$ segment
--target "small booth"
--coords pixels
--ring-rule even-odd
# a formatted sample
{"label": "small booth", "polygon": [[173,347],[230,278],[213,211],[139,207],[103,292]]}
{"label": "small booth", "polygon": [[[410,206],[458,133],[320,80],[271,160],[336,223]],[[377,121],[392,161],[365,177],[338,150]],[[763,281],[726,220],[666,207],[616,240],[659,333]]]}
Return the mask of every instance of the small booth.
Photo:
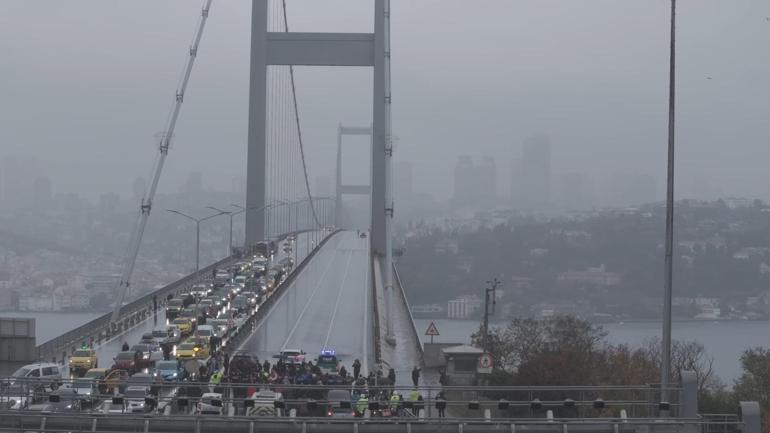
{"label": "small booth", "polygon": [[479,359],[483,353],[481,349],[467,345],[459,345],[440,349],[446,360],[446,371],[448,378],[448,385],[459,386],[471,386],[476,384],[477,373],[479,364]]}

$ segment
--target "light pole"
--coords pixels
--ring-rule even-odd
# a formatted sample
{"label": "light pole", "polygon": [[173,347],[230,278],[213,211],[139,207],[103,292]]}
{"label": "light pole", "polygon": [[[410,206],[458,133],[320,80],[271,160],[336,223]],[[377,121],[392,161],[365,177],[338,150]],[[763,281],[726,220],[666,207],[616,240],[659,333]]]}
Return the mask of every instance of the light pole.
{"label": "light pole", "polygon": [[489,353],[489,326],[488,322],[489,314],[489,302],[490,292],[492,295],[492,314],[494,314],[494,307],[496,303],[496,289],[500,282],[496,277],[493,280],[485,282],[492,287],[485,288],[485,303],[484,322],[483,349],[485,353]]}
{"label": "light pole", "polygon": [[664,277],[663,328],[661,380],[661,403],[668,403],[668,388],[670,380],[671,356],[672,299],[673,250],[674,212],[674,186],[675,102],[675,22],[676,0],[671,0],[669,83],[669,101],[667,180],[666,211],[665,252]]}
{"label": "light pole", "polygon": [[199,272],[199,263],[200,241],[200,224],[201,222],[215,217],[221,215],[226,212],[221,212],[202,218],[196,218],[176,210],[167,209],[168,212],[174,213],[180,215],[193,221],[196,223],[196,266],[195,270],[196,280],[197,280]]}

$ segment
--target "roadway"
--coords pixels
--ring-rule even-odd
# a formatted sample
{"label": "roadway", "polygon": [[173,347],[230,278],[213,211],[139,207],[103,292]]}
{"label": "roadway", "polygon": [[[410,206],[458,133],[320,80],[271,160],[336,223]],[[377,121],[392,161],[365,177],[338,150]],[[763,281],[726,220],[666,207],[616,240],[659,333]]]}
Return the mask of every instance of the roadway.
{"label": "roadway", "polygon": [[362,372],[367,372],[374,363],[371,320],[372,309],[370,277],[369,238],[360,238],[356,232],[344,231],[337,234],[327,242],[310,262],[286,289],[261,321],[256,324],[251,336],[239,348],[254,353],[261,359],[273,361],[272,356],[284,349],[300,349],[307,352],[309,361],[314,359],[323,348],[335,350],[339,359],[352,374],[352,361],[357,358],[362,362]]}
{"label": "roadway", "polygon": [[[96,347],[99,363],[99,367],[108,368],[112,366],[112,360],[121,350],[123,343],[127,342],[130,346],[139,342],[141,338],[142,334],[150,332],[155,329],[165,329],[166,324],[165,309],[159,305],[157,313],[153,318],[144,321],[138,324],[127,332],[113,338]],[[295,266],[299,264],[310,252],[315,246],[321,238],[320,232],[305,232],[298,235],[292,255],[295,259]],[[279,250],[276,256],[275,261],[287,256],[279,245]]]}

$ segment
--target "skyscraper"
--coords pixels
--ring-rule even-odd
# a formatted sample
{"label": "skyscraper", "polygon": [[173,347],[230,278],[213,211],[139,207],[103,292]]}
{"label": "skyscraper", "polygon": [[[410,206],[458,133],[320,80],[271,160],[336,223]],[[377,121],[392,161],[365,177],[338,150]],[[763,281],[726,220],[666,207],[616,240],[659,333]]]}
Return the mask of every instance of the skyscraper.
{"label": "skyscraper", "polygon": [[496,166],[493,158],[488,156],[483,158],[479,164],[475,164],[470,156],[460,156],[456,165],[454,173],[454,191],[453,198],[454,206],[458,208],[466,207],[487,208],[496,205],[497,181]]}
{"label": "skyscraper", "polygon": [[471,157],[466,155],[459,156],[454,171],[454,185],[453,200],[455,207],[464,207],[473,204],[476,187],[475,171]]}
{"label": "skyscraper", "polygon": [[551,145],[550,138],[544,134],[538,134],[525,139],[519,166],[514,168],[514,182],[512,189],[516,206],[535,209],[547,207],[551,202]]}

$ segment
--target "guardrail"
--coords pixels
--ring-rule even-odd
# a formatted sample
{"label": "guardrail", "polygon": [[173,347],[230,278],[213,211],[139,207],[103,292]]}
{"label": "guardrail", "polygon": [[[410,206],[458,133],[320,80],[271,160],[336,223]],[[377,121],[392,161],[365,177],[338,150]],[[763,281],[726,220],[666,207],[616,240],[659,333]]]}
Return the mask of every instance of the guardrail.
{"label": "guardrail", "polygon": [[[430,419],[413,418],[406,420],[402,418],[315,418],[208,416],[143,416],[134,414],[113,416],[57,414],[27,414],[15,412],[9,413],[0,412],[0,431],[14,432],[33,431],[42,433],[67,431],[72,432],[155,432],[162,433],[193,432],[197,433],[226,431],[230,433],[279,432],[381,432],[434,432],[438,430],[465,433],[504,431],[514,432],[518,429],[538,433],[600,432],[615,433],[650,431],[661,433],[697,433],[717,424],[700,418],[680,419],[665,418],[653,419],[640,419],[616,417],[600,419],[541,418],[516,420],[491,418],[478,420],[458,419],[454,418]],[[749,423],[740,422],[730,424],[735,429],[742,429]],[[748,431],[744,433],[761,433],[758,431]]]}
{"label": "guardrail", "polygon": [[403,302],[406,307],[408,313],[412,331],[417,345],[417,348],[421,356],[424,356],[424,351],[423,347],[411,310],[410,306],[405,293],[401,279],[396,267],[396,263],[393,263],[393,272],[397,283],[399,287],[399,291]]}

